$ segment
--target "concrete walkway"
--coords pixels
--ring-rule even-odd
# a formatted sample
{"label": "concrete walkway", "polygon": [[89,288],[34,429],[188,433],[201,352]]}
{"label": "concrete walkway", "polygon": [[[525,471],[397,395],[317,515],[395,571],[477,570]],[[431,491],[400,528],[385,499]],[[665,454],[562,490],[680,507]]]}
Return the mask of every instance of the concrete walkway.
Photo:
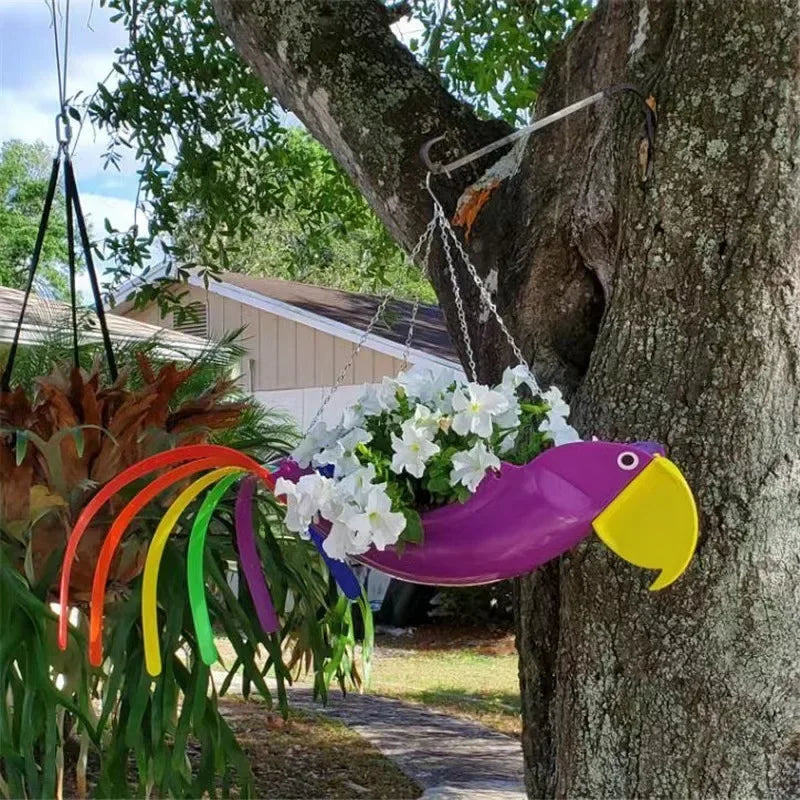
{"label": "concrete walkway", "polygon": [[517,740],[491,730],[477,723],[449,716],[423,706],[372,695],[348,694],[344,699],[339,692],[331,691],[327,707],[313,701],[311,689],[292,687],[290,691],[290,705],[299,709],[324,714],[345,724],[374,745],[424,789],[423,800],[453,800],[457,798],[473,798],[477,800],[519,800],[526,797],[523,782],[523,760],[521,746]]}

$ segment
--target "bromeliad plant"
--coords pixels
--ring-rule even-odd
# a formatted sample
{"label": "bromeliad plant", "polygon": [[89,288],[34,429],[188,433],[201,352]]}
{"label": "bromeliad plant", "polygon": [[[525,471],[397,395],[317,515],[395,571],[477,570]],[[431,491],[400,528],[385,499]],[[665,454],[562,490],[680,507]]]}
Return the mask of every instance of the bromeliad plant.
{"label": "bromeliad plant", "polygon": [[[0,797],[60,796],[67,766],[75,768],[75,792],[85,796],[93,785],[99,796],[167,795],[196,797],[237,786],[241,795],[253,794],[253,779],[249,764],[218,707],[218,699],[240,670],[245,696],[254,686],[269,704],[287,710],[286,686],[303,666],[313,673],[315,690],[324,697],[331,680],[343,685],[361,682],[350,603],[340,600],[314,548],[285,530],[282,509],[269,494],[257,498],[254,518],[264,568],[282,628],[270,636],[261,631],[243,581],[237,594],[228,584],[227,567],[235,558],[232,541],[234,510],[231,498],[221,504],[206,541],[208,605],[212,621],[229,639],[237,655],[224,678],[216,678],[200,658],[183,580],[191,517],[168,542],[162,573],[173,577],[159,584],[159,621],[162,652],[167,653],[163,673],[154,681],[146,674],[139,614],[144,556],[157,521],[174,494],[155,503],[131,529],[112,568],[106,603],[105,662],[94,670],[86,657],[86,608],[95,560],[112,516],[141,486],[115,500],[82,540],[72,575],[70,644],[66,652],[57,651],[53,600],[65,541],[78,512],[97,489],[133,462],[176,445],[208,441],[233,446],[267,463],[288,450],[297,439],[287,422],[239,396],[228,376],[241,351],[228,340],[189,365],[155,364],[156,343],[120,349],[121,378],[112,384],[93,363],[92,347],[82,348],[83,369],[55,369],[42,378],[41,365],[66,361],[70,343],[57,336],[18,355],[16,390],[0,395],[0,695]],[[276,697],[264,679],[268,670],[276,681]],[[371,636],[368,607],[363,610],[367,637]]]}
{"label": "bromeliad plant", "polygon": [[500,469],[501,461],[524,465],[549,446],[579,440],[576,431],[565,421],[570,410],[556,387],[540,396],[526,366],[506,369],[501,383],[494,387],[459,380],[454,371],[410,371],[367,390],[344,414],[339,425],[329,430],[324,422],[317,423],[291,455],[301,468],[316,468],[295,482],[281,478],[275,492],[287,496],[286,526],[303,535],[313,520],[321,517],[331,525],[323,546],[331,557],[340,559],[364,553],[371,547],[382,550],[391,545],[423,541],[423,528],[420,513],[436,507],[469,499],[489,471]]}

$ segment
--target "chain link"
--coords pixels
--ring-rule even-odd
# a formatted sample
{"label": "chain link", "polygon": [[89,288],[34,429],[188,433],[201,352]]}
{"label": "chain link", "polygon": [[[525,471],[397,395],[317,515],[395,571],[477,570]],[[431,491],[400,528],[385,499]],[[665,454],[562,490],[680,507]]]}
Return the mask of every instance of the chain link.
{"label": "chain link", "polygon": [[342,368],[317,411],[308,427],[306,432],[310,431],[319,420],[335,394],[344,381],[358,354],[380,319],[383,315],[391,296],[388,291],[383,297],[379,305],[367,326],[357,341],[347,362]]}
{"label": "chain link", "polygon": [[458,319],[467,356],[469,368],[469,376],[472,381],[477,380],[477,369],[460,289],[458,283],[450,245],[445,229],[447,222],[440,205],[435,210],[435,216],[438,216],[441,229],[443,247],[450,280],[453,290]]}
{"label": "chain link", "polygon": [[[308,426],[306,432],[310,431],[322,416],[325,410],[344,381],[361,349],[384,314],[389,301],[392,297],[391,291],[386,291],[378,307],[354,347],[347,362],[340,371]],[[412,262],[418,255],[423,245],[427,243],[423,272],[426,271],[436,222],[434,218],[429,222],[410,254]],[[412,315],[411,322],[405,345],[406,349],[403,358],[405,364],[413,335],[413,328],[420,300],[416,299]]]}
{"label": "chain link", "polygon": [[[449,249],[448,238],[452,241],[468,272],[479,292],[483,304],[493,315],[511,348],[518,363],[524,366],[533,385],[533,389],[536,394],[542,392],[529,364],[497,308],[492,296],[454,231],[438,199],[434,198],[435,214],[439,217],[445,250],[449,257]],[[453,267],[448,263],[452,281]],[[475,375],[474,361],[469,361]],[[458,317],[461,321],[461,311]],[[459,305],[457,300],[457,311]]]}
{"label": "chain link", "polygon": [[[426,227],[411,256],[413,260],[415,254],[419,252],[425,239],[425,253],[420,267],[423,278],[427,278],[429,274],[430,258],[433,239],[436,226],[436,219],[434,216]],[[405,341],[401,367],[403,371],[407,370],[409,366],[409,356],[420,304],[420,295],[418,291],[415,297],[410,316],[409,327]]]}

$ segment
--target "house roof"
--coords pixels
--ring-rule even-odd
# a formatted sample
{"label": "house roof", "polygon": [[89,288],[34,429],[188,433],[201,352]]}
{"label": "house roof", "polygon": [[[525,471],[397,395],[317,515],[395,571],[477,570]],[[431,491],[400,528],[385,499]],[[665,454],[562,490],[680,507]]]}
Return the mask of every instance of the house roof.
{"label": "house roof", "polygon": [[[329,288],[271,278],[257,277],[238,273],[226,272],[221,275],[222,282],[325,318],[334,322],[364,331],[381,303],[381,298],[373,295],[355,293]],[[458,357],[449,337],[440,307],[420,303],[414,328],[412,346],[414,350],[457,364]],[[388,304],[386,318],[378,323],[372,334],[404,347],[408,333],[413,303],[392,299]],[[211,292],[220,285],[213,282],[208,286]]]}
{"label": "house roof", "polygon": [[[106,320],[112,340],[119,342],[146,341],[157,337],[159,345],[155,352],[173,359],[188,360],[208,349],[208,343],[202,339],[177,331],[167,329],[106,312]],[[20,343],[31,345],[39,344],[55,331],[62,330],[67,326],[71,331],[71,308],[69,304],[31,295],[28,302],[21,331]],[[0,286],[0,344],[12,342],[24,299],[23,291]],[[82,341],[102,341],[97,313],[82,310],[79,320],[79,334]]]}

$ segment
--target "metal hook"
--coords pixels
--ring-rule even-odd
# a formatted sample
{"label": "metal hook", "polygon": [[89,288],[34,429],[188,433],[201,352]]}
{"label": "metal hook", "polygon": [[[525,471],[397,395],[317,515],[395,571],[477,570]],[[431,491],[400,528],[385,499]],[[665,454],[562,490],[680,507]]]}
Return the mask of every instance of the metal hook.
{"label": "metal hook", "polygon": [[450,176],[440,163],[431,161],[430,154],[431,147],[437,143],[444,140],[447,137],[444,135],[440,135],[425,142],[420,149],[420,157],[428,170],[429,174],[440,174],[444,172]]}
{"label": "metal hook", "polygon": [[55,119],[56,137],[59,147],[66,152],[72,137],[72,128],[66,107],[57,115]]}

